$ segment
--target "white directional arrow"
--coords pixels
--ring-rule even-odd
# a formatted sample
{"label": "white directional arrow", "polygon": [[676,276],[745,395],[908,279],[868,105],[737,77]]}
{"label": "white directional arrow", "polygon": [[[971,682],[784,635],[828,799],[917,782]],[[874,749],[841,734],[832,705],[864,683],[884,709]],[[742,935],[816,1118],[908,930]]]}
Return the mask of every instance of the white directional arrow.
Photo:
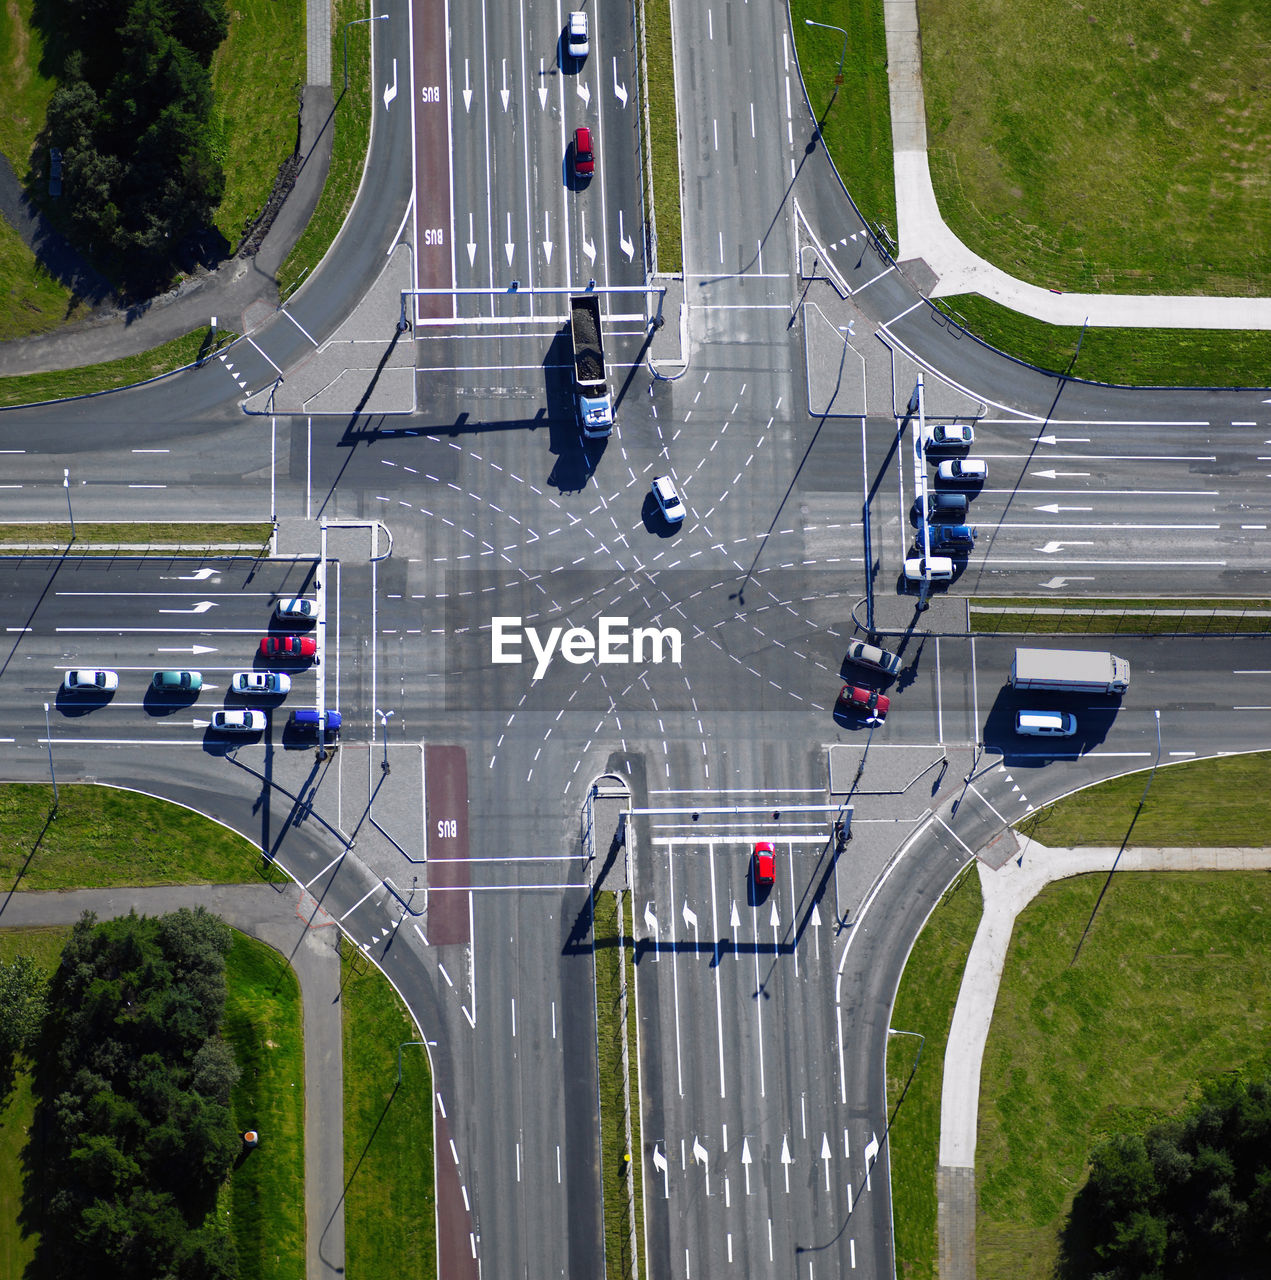
{"label": "white directional arrow", "polygon": [[158,648],[157,652],[164,653],[188,653],[196,656],[201,654],[218,652],[215,647],[196,645],[184,647]]}
{"label": "white directional arrow", "polygon": [[474,220],[472,212],[469,213],[469,240],[466,246],[470,263],[470,268],[474,263],[475,255],[477,248],[474,237]]}
{"label": "white directional arrow", "polygon": [[705,1186],[706,1194],[710,1196],[709,1185],[709,1164],[707,1151],[701,1144],[699,1140],[695,1135],[692,1151],[695,1162],[702,1165],[705,1171]]}
{"label": "white directional arrow", "polygon": [[580,81],[577,86],[577,94],[583,100],[585,107],[589,107],[590,101],[590,88],[585,82]]}
{"label": "white directional arrow", "polygon": [[794,1162],[789,1150],[788,1143],[788,1136],[783,1135],[783,1142],[780,1160],[784,1167],[785,1181],[785,1189],[789,1194],[790,1186],[789,1180],[790,1176],[790,1167]]}
{"label": "white directional arrow", "polygon": [[207,728],[210,724],[210,720],[203,720],[196,718],[191,721],[192,726],[196,728]]}
{"label": "white directional arrow", "polygon": [[594,242],[588,240],[586,235],[585,220],[585,213],[580,216],[582,243],[583,249],[590,262],[594,262],[596,254]]}
{"label": "white directional arrow", "polygon": [[473,94],[470,86],[469,67],[469,60],[465,57],[464,74],[464,88],[462,92],[466,112],[470,111],[471,103]]}
{"label": "white directional arrow", "polygon": [[1031,473],[1039,478],[1054,479],[1061,477],[1070,478],[1088,478],[1091,473],[1083,472],[1062,472],[1051,469],[1036,470]]}
{"label": "white directional arrow", "polygon": [[506,112],[508,108],[510,96],[510,91],[507,84],[507,58],[502,59],[502,74],[503,86],[500,92],[503,109]]}
{"label": "white directional arrow", "polygon": [[623,220],[623,212],[620,208],[619,213],[619,242],[622,250],[630,263],[633,257],[634,247],[633,242],[625,236]]}
{"label": "white directional arrow", "polygon": [[1079,577],[1075,578],[1065,577],[1055,577],[1044,583],[1040,584],[1043,588],[1052,589],[1061,589],[1068,581],[1093,581],[1094,577]]}
{"label": "white directional arrow", "polygon": [[683,918],[686,926],[696,931],[698,924],[697,917],[685,900],[683,907]]}
{"label": "white directional arrow", "polygon": [[654,937],[654,961],[657,962],[660,958],[659,935],[659,925],[651,903],[647,901],[644,916],[646,928]]}
{"label": "white directional arrow", "polygon": [[[740,927],[741,921],[735,898],[732,901],[730,917],[730,928],[735,932]],[[734,945],[736,945],[736,938],[734,935]]]}
{"label": "white directional arrow", "polygon": [[1055,514],[1062,512],[1090,512],[1094,508],[1083,506],[1062,506],[1058,504],[1046,504],[1034,508],[1035,510],[1048,513]]}
{"label": "white directional arrow", "polygon": [[614,92],[624,108],[626,107],[628,95],[624,84],[620,84],[617,73],[616,60],[614,56],[613,61]]}
{"label": "white directional arrow", "polygon": [[774,947],[777,945],[777,938],[780,922],[776,902],[774,897],[771,908],[770,919],[770,924],[773,931]]}
{"label": "white directional arrow", "polygon": [[870,1189],[870,1171],[877,1158],[879,1145],[876,1134],[872,1133],[870,1142],[864,1147],[864,1157],[866,1165],[866,1190]]}
{"label": "white directional arrow", "polygon": [[504,245],[507,256],[509,267],[512,263],[515,252],[515,244],[512,240],[511,215],[508,211],[507,218],[507,234],[508,238]]}
{"label": "white directional arrow", "polygon": [[1053,541],[1047,543],[1044,547],[1034,549],[1043,554],[1053,554],[1061,550],[1067,546],[1090,546],[1095,544],[1091,541]]}
{"label": "white directional arrow", "polygon": [[542,243],[543,250],[547,261],[550,263],[553,249],[553,243],[550,237],[550,211],[544,210],[544,228],[545,238]]}
{"label": "white directional arrow", "polygon": [[[205,567],[198,570],[193,575],[178,575],[174,580],[181,581],[203,581],[217,573],[218,571],[212,568]],[[165,575],[160,575],[160,580],[172,580]]]}
{"label": "white directional arrow", "polygon": [[541,108],[545,110],[548,94],[548,90],[545,81],[545,76],[544,59],[540,58],[540,82],[538,92],[540,98]]}
{"label": "white directional arrow", "polygon": [[819,930],[822,925],[822,921],[820,915],[818,905],[814,901],[811,916],[811,924],[816,933],[815,947],[819,949]]}
{"label": "white directional arrow", "polygon": [[392,84],[385,87],[383,98],[386,111],[397,94],[397,58],[393,59],[393,77]]}
{"label": "white directional arrow", "polygon": [[1046,434],[1033,438],[1038,443],[1053,445],[1060,443],[1090,443],[1090,438],[1061,437],[1051,434]]}
{"label": "white directional arrow", "polygon": [[831,1150],[828,1141],[828,1135],[823,1132],[823,1140],[820,1157],[825,1164],[825,1183],[826,1191],[830,1192],[830,1174],[829,1163],[831,1159]]}
{"label": "white directional arrow", "polygon": [[745,1175],[745,1188],[747,1197],[751,1194],[750,1179],[750,1166],[752,1162],[752,1158],[749,1150],[748,1141],[744,1136],[743,1141],[743,1148],[741,1158]]}
{"label": "white directional arrow", "polygon": [[176,609],[159,609],[158,613],[177,614],[202,614],[208,611],[211,607],[216,607],[215,602],[207,601],[200,601],[190,608]]}
{"label": "white directional arrow", "polygon": [[652,1155],[652,1160],[655,1170],[661,1171],[664,1176],[664,1198],[669,1198],[669,1189],[668,1162],[665,1156],[655,1144]]}

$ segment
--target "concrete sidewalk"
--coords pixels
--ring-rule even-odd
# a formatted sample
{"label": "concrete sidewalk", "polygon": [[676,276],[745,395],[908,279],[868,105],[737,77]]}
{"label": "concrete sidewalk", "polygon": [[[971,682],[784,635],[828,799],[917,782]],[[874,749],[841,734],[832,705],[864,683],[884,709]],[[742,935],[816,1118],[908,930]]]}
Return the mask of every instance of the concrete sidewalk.
{"label": "concrete sidewalk", "polygon": [[981,1065],[1015,918],[1047,884],[1057,880],[1084,873],[1117,871],[1260,870],[1271,868],[1271,849],[1127,849],[1119,854],[1116,848],[1051,849],[1028,839],[1019,857],[994,870],[981,861],[977,865],[984,901],[983,914],[966,965],[951,1025],[944,1061],[938,1170],[938,1232],[941,1280],[975,1280],[975,1232],[976,1206],[974,1173]]}
{"label": "concrete sidewalk", "polygon": [[[276,274],[313,214],[326,181],[332,150],[335,104],[331,84],[331,23],[329,6],[321,0],[306,0],[307,82],[300,98],[297,147],[284,178],[294,180],[254,253],[244,250],[212,272],[192,276],[168,293],[132,307],[94,312],[88,319],[48,334],[0,344],[0,377],[73,368],[136,355],[209,324],[214,315],[220,328],[245,333],[280,306]],[[52,252],[77,283],[94,289],[99,297],[104,286],[65,249],[23,197],[16,179],[6,185],[0,172],[0,209],[39,259]]]}
{"label": "concrete sidewalk", "polygon": [[968,249],[944,222],[937,204],[929,170],[921,66],[921,45],[916,0],[884,0],[899,241],[898,261],[922,260],[938,279],[928,293],[932,298],[974,292],[1017,311],[1054,324],[1101,327],[1271,329],[1271,298],[1252,298],[1061,293],[1016,279]]}

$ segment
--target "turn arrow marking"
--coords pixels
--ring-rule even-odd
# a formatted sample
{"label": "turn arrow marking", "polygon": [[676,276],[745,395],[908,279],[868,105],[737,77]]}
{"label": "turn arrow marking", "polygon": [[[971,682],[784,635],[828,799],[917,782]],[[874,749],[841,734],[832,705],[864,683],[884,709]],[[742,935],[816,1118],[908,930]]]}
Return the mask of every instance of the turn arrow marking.
{"label": "turn arrow marking", "polygon": [[628,261],[632,261],[634,249],[633,242],[625,236],[623,218],[623,212],[620,208],[619,213],[619,242],[622,250],[626,256]]}
{"label": "turn arrow marking", "polygon": [[385,109],[387,110],[397,94],[397,58],[393,59],[393,80],[391,85],[385,87],[383,96]]}
{"label": "turn arrow marking", "polygon": [[1090,546],[1095,545],[1093,541],[1054,541],[1047,543],[1043,548],[1035,548],[1039,553],[1046,554],[1053,554],[1060,551],[1065,547],[1070,546]]}
{"label": "turn arrow marking", "polygon": [[201,614],[207,612],[210,608],[215,607],[215,602],[207,601],[197,602],[193,607],[184,609],[159,609],[158,612],[162,614]]}
{"label": "turn arrow marking", "polygon": [[578,96],[584,101],[585,107],[589,107],[590,101],[590,90],[588,85],[584,82],[580,82],[577,87]]}
{"label": "turn arrow marking", "polygon": [[620,84],[617,76],[616,57],[613,57],[613,83],[615,95],[619,100],[624,109],[627,104],[628,95],[624,84]]}

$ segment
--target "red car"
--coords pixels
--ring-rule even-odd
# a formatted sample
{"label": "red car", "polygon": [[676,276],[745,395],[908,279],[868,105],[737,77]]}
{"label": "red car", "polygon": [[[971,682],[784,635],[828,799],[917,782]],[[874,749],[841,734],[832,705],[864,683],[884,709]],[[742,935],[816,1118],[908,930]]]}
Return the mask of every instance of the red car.
{"label": "red car", "polygon": [[576,129],[573,144],[573,165],[576,176],[583,177],[591,177],[594,173],[595,163],[590,128],[584,126]]}
{"label": "red car", "polygon": [[867,723],[880,724],[886,718],[890,705],[890,698],[876,690],[844,684],[840,692],[838,700],[839,707],[860,713]]}
{"label": "red car", "polygon": [[259,645],[259,653],[264,657],[308,658],[316,655],[316,642],[313,637],[290,634],[271,634],[262,638]]}
{"label": "red car", "polygon": [[756,886],[770,886],[774,883],[775,875],[774,845],[770,842],[764,841],[754,844],[751,867],[753,881]]}

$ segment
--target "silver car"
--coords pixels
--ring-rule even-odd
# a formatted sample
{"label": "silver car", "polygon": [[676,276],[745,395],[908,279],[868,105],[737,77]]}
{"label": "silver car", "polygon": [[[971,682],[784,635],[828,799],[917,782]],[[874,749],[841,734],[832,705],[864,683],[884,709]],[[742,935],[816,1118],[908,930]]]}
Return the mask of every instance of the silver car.
{"label": "silver car", "polygon": [[847,649],[847,659],[894,676],[900,671],[902,663],[899,656],[890,653],[877,646],[857,640],[849,642]]}
{"label": "silver car", "polygon": [[588,15],[582,11],[572,11],[568,17],[566,35],[567,51],[570,57],[577,60],[585,59],[589,52]]}
{"label": "silver car", "polygon": [[66,672],[62,686],[69,692],[111,692],[118,689],[119,679],[116,671],[103,669],[94,669],[90,670],[73,670]]}
{"label": "silver car", "polygon": [[317,602],[302,598],[291,598],[278,601],[276,612],[279,618],[291,619],[312,620],[317,618]]}

